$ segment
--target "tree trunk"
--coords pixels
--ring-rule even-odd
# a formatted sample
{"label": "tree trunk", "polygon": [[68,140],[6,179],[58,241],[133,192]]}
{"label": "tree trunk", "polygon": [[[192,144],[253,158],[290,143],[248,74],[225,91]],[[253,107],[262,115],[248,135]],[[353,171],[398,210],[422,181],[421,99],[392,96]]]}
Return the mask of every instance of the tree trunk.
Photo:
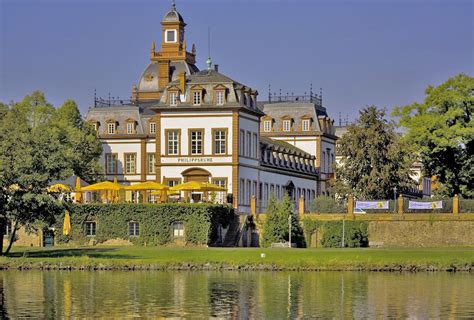
{"label": "tree trunk", "polygon": [[0,256],[4,255],[3,254],[3,244],[4,236],[6,228],[6,219],[2,217],[1,219],[0,217]]}
{"label": "tree trunk", "polygon": [[8,255],[10,251],[14,241],[17,229],[19,228],[18,225],[18,221],[15,221],[15,225],[14,226],[10,237],[10,241],[8,246],[5,252],[5,255]]}

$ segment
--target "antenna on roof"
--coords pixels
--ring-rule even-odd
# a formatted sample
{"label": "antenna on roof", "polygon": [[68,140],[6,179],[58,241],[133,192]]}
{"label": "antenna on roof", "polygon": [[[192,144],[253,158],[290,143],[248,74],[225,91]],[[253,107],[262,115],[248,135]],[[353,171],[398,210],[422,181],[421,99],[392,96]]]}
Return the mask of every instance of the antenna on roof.
{"label": "antenna on roof", "polygon": [[339,111],[339,125],[341,128],[342,124],[341,111],[340,113]]}
{"label": "antenna on roof", "polygon": [[210,28],[208,25],[208,54],[207,65],[207,69],[210,70],[212,69],[211,50],[211,39],[210,32]]}
{"label": "antenna on roof", "polygon": [[97,101],[96,89],[94,89],[94,107],[96,107]]}
{"label": "antenna on roof", "polygon": [[269,84],[268,87],[268,99],[271,104],[271,84]]}
{"label": "antenna on roof", "polygon": [[322,88],[321,86],[320,89],[320,103],[322,107],[322,105],[323,93]]}

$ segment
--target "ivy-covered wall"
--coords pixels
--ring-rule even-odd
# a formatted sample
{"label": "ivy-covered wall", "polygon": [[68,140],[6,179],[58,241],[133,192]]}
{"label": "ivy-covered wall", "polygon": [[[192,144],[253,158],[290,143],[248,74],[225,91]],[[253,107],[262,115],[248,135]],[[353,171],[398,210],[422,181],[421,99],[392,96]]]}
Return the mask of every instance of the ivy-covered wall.
{"label": "ivy-covered wall", "polygon": [[[341,247],[342,243],[343,225],[343,221],[317,221],[309,219],[303,219],[302,221],[306,242],[308,247],[317,247],[320,245],[324,247]],[[368,222],[364,221],[345,221],[344,230],[344,247],[368,247]],[[319,234],[319,238],[313,239],[313,234]],[[312,243],[315,241],[320,243]]]}
{"label": "ivy-covered wall", "polygon": [[[224,205],[208,204],[70,204],[68,208],[71,218],[71,233],[67,236],[63,236],[63,228],[64,214],[58,217],[55,227],[55,239],[58,244],[65,244],[84,245],[90,243],[92,238],[97,244],[112,239],[121,239],[128,240],[137,245],[163,245],[174,242],[172,227],[173,222],[184,222],[184,237],[180,240],[187,244],[199,245],[214,244],[218,239],[218,226],[227,227],[233,218],[234,212],[232,207]],[[86,236],[85,225],[86,221],[96,221],[96,233],[94,237]],[[139,236],[129,236],[129,225],[131,221],[139,223]]]}

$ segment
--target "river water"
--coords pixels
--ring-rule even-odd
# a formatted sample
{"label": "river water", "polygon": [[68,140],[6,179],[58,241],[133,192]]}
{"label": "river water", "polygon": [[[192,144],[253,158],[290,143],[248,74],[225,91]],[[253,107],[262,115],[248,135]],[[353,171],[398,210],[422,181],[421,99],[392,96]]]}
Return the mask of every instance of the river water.
{"label": "river water", "polygon": [[387,318],[436,319],[474,318],[474,275],[467,273],[403,273],[337,272],[174,272],[129,271],[0,271],[0,318],[105,318],[109,319],[140,318],[251,319],[376,319]]}

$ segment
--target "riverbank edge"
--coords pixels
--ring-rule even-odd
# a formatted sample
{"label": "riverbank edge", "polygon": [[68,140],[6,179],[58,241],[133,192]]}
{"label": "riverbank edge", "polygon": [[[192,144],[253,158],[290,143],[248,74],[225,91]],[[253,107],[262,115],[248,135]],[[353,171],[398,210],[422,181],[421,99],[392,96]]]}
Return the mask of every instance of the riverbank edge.
{"label": "riverbank edge", "polygon": [[81,262],[65,262],[57,263],[30,261],[11,261],[0,263],[0,270],[14,270],[25,271],[30,270],[53,271],[307,271],[311,272],[326,271],[357,271],[380,272],[474,272],[474,262],[470,264],[458,264],[454,263],[449,265],[423,264],[415,264],[411,263],[401,264],[400,263],[379,265],[380,264],[347,264],[327,265],[285,266],[274,264],[237,264],[207,263],[203,264],[199,263],[186,262],[175,264],[150,264],[144,263],[126,264],[110,261],[105,263],[101,262],[79,263]]}

